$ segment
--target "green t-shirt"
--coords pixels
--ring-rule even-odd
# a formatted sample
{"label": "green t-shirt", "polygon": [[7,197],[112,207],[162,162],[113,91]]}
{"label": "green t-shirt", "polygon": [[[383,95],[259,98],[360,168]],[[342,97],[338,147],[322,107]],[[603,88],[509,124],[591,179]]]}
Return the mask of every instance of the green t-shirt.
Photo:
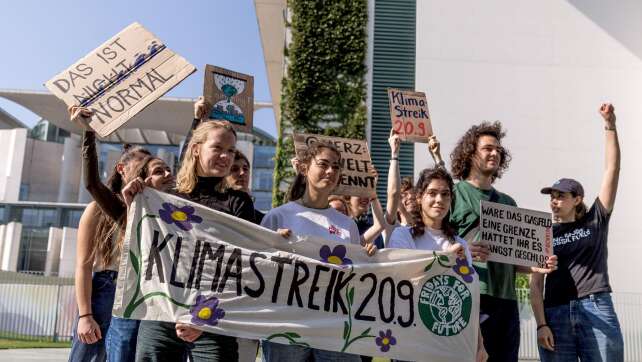
{"label": "green t-shirt", "polygon": [[[450,220],[457,231],[457,234],[469,242],[478,241],[480,236],[479,227],[480,200],[484,200],[513,206],[517,206],[514,200],[509,196],[493,189],[489,190],[482,190],[465,181],[461,181],[455,186],[454,199]],[[479,275],[480,283],[480,293],[503,299],[516,300],[515,283],[516,275],[515,266],[508,264],[493,262],[475,262],[474,266]]]}

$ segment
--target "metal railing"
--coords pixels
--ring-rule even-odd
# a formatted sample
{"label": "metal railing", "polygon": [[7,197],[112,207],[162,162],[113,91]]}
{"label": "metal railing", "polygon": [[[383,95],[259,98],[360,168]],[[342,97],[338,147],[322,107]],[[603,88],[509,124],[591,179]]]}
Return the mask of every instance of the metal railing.
{"label": "metal railing", "polygon": [[0,338],[27,340],[60,341],[66,341],[71,339],[74,320],[77,312],[74,290],[73,279],[69,278],[46,277],[25,273],[19,273],[0,271]]}
{"label": "metal railing", "polygon": [[[613,302],[623,334],[624,340],[624,347],[625,361],[636,362],[642,361],[642,294],[621,293],[612,293]],[[518,299],[520,302],[521,336],[519,355],[520,360],[539,360],[539,355],[537,343],[537,325],[531,309],[529,298],[529,289],[518,289]]]}
{"label": "metal railing", "polygon": [[[77,311],[72,278],[49,277],[0,271],[0,338],[28,339],[35,340],[63,341],[71,339],[73,326]],[[613,299],[624,337],[625,349],[625,361],[642,361],[642,294],[626,293],[613,293]],[[519,355],[521,360],[538,360],[536,324],[530,305],[528,289],[518,289],[518,298],[520,302],[521,340]]]}

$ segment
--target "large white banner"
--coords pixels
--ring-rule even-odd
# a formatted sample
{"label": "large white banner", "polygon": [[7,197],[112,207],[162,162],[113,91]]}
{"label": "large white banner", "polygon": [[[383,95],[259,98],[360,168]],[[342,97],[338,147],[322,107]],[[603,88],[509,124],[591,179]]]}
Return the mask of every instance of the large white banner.
{"label": "large white banner", "polygon": [[129,212],[127,233],[120,266],[114,314],[126,318],[191,323],[204,330],[222,334],[356,354],[422,361],[473,361],[475,356],[479,323],[479,292],[477,276],[466,260],[440,253],[386,248],[369,258],[360,246],[342,244],[307,236],[293,236],[288,240],[269,230],[177,197],[146,188],[136,199]]}

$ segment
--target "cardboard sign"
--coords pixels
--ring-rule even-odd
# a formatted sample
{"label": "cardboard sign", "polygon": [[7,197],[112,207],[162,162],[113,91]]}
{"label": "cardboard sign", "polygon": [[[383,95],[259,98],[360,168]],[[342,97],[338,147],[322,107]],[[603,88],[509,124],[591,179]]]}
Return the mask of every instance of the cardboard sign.
{"label": "cardboard sign", "polygon": [[481,201],[480,209],[480,224],[481,240],[489,244],[490,252],[489,261],[499,262],[516,265],[527,266],[543,267],[548,257],[552,255],[552,221],[550,213],[520,208],[492,202]]}
{"label": "cardboard sign", "polygon": [[205,70],[204,87],[204,97],[212,106],[209,118],[229,121],[237,130],[248,133],[252,133],[254,99],[253,76],[239,73],[211,65],[207,65]]}
{"label": "cardboard sign", "polygon": [[393,129],[399,134],[401,139],[406,141],[427,143],[429,138],[433,133],[425,93],[388,88],[388,92],[390,111],[390,115]]}
{"label": "cardboard sign", "polygon": [[321,140],[335,144],[341,153],[342,173],[339,183],[333,194],[354,196],[373,197],[376,195],[376,182],[374,174],[374,169],[368,149],[367,141],[318,135],[306,134],[294,134],[294,141],[295,151],[297,155],[306,150],[309,144]]}
{"label": "cardboard sign", "polygon": [[54,95],[64,101],[68,106],[77,105],[86,107],[94,111],[90,125],[101,137],[107,137],[150,104],[167,92],[197,69],[183,58],[167,48],[162,41],[138,23],[133,23],[71,66],[48,81],[45,85]]}
{"label": "cardboard sign", "polygon": [[113,314],[122,318],[188,323],[204,331],[231,336],[361,355],[377,356],[402,360],[441,362],[474,361],[479,331],[479,280],[472,266],[450,254],[421,250],[383,249],[370,258],[360,245],[342,243],[307,235],[292,235],[289,242],[276,233],[254,224],[172,195],[146,187],[129,208],[127,229],[121,255]]}

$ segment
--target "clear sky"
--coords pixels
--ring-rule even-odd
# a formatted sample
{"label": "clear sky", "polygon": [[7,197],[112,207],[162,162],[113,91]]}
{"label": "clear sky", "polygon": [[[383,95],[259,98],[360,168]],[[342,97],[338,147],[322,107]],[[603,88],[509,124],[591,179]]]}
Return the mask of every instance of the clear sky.
{"label": "clear sky", "polygon": [[[0,89],[47,90],[42,84],[69,66],[136,20],[160,38],[168,47],[184,57],[199,69],[166,95],[170,96],[195,98],[202,94],[204,64],[211,64],[255,76],[255,101],[271,101],[253,0],[215,0],[157,1],[143,0],[135,1],[61,0],[49,1],[22,0],[18,1],[3,1],[0,7],[0,41],[2,45],[0,75]],[[0,106],[28,125],[32,126],[39,120],[38,116],[7,100],[0,98]],[[255,113],[254,125],[273,135],[277,135],[272,109],[263,109]]]}

